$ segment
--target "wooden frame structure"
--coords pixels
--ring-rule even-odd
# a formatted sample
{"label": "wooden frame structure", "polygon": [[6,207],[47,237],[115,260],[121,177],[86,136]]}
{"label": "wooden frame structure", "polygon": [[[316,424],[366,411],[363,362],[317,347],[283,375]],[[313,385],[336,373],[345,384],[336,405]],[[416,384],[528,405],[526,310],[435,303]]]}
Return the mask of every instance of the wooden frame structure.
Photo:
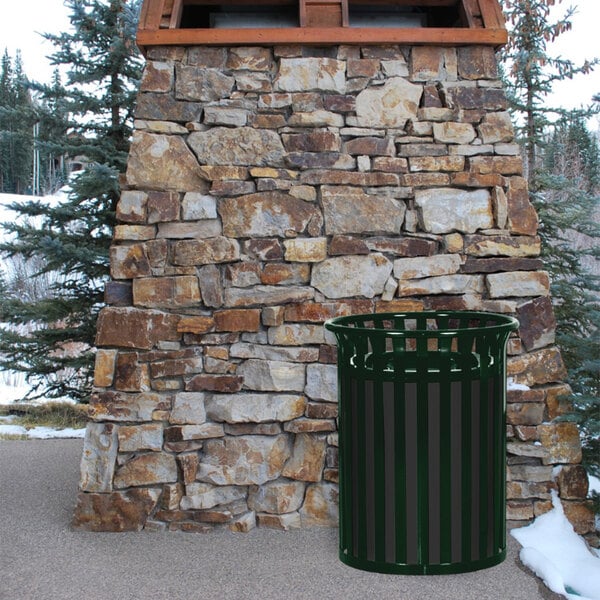
{"label": "wooden frame structure", "polygon": [[[482,45],[501,46],[507,42],[507,34],[504,17],[498,0],[369,0],[287,0],[144,0],[137,37],[137,42],[144,53],[147,47],[162,45],[222,45],[227,46],[292,44],[315,45],[346,44],[375,45],[387,44]],[[181,28],[181,22],[185,7],[194,5],[207,7],[228,5],[251,7],[298,7],[299,27],[226,29],[222,28]],[[458,18],[455,26],[407,28],[370,27],[360,28],[349,26],[349,12],[353,4],[370,5],[380,7],[399,6],[431,10],[448,9],[455,10]]]}

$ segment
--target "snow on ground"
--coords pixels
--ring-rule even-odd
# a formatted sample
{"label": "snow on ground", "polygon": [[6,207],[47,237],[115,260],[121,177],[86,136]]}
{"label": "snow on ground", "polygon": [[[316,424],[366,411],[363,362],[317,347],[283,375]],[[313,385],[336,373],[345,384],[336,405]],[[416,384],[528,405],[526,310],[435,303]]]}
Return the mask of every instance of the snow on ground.
{"label": "snow on ground", "polygon": [[40,426],[28,429],[20,425],[13,424],[14,416],[0,416],[0,436],[7,435],[11,435],[26,436],[30,439],[54,439],[77,438],[83,438],[85,434],[85,428],[81,429],[66,428],[59,430],[52,428]]}
{"label": "snow on ground", "polygon": [[576,534],[572,526],[566,518],[557,494],[553,490],[552,495],[553,510],[539,517],[529,526],[512,530],[511,534],[523,547],[520,553],[521,561],[537,575],[554,592],[562,595],[569,600],[600,600],[600,558],[589,550],[583,539]]}

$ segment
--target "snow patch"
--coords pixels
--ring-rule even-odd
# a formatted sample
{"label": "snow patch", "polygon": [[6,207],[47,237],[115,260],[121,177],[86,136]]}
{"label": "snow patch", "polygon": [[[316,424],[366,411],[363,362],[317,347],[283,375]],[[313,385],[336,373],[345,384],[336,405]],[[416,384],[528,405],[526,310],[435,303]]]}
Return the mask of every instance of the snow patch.
{"label": "snow patch", "polygon": [[570,600],[600,600],[600,558],[590,551],[582,538],[578,536],[565,516],[556,492],[552,491],[553,510],[539,517],[529,526],[511,531],[511,535],[523,546],[520,556],[522,562],[544,581],[548,588]]}
{"label": "snow patch", "polygon": [[19,425],[12,425],[0,425],[0,436],[7,435],[20,435],[25,436],[30,439],[61,439],[84,438],[85,434],[85,429],[77,429],[69,428],[58,430],[47,427],[35,427],[28,430],[24,427]]}
{"label": "snow patch", "polygon": [[524,384],[516,383],[513,378],[508,378],[507,381],[507,391],[526,391],[531,389],[530,387]]}
{"label": "snow patch", "polygon": [[596,492],[596,493],[600,494],[600,478],[596,477],[592,475],[588,474],[589,486],[589,491],[590,497],[592,492]]}

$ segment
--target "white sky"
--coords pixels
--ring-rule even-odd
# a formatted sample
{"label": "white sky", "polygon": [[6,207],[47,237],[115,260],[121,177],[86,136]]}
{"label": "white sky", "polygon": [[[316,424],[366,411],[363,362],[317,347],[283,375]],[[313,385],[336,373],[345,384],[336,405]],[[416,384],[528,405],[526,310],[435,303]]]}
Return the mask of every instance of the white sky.
{"label": "white sky", "polygon": [[[53,51],[53,47],[40,36],[40,32],[60,33],[69,27],[68,13],[61,0],[21,0],[15,1],[1,0],[3,5],[0,23],[0,53],[6,46],[13,57],[17,49],[21,49],[26,73],[30,78],[45,82],[49,82],[53,69],[45,57]],[[553,47],[556,53],[578,62],[600,55],[600,45],[598,37],[598,24],[600,20],[600,0],[565,0],[556,10],[562,11],[564,7],[574,4],[578,6],[578,12],[573,20],[573,31],[562,35]],[[600,66],[592,74],[565,82],[557,86],[553,103],[569,108],[590,102],[593,95],[600,92]]]}

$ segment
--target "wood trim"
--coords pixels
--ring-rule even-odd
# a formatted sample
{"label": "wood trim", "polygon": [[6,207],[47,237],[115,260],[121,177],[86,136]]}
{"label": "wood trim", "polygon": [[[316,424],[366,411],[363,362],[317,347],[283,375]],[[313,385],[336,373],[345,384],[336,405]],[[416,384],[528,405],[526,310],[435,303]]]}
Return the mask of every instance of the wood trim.
{"label": "wood trim", "polygon": [[166,0],[152,0],[148,2],[148,7],[145,16],[144,25],[144,29],[149,30],[159,30],[162,18],[164,7]]}
{"label": "wood trim", "polygon": [[172,13],[171,14],[169,28],[171,29],[175,29],[179,28],[181,20],[181,16],[183,11],[184,1],[182,0],[175,0]]}
{"label": "wood trim", "polygon": [[492,29],[484,28],[404,28],[400,29],[370,28],[293,28],[271,29],[184,29],[142,30],[138,31],[137,42],[142,49],[149,46],[164,45],[216,45],[221,46],[294,44],[317,45],[340,44],[361,45],[402,44],[453,46],[454,45],[488,45],[498,47],[507,43],[507,32],[505,28]]}
{"label": "wood trim", "polygon": [[501,28],[505,27],[505,19],[499,4],[497,0],[479,0],[479,5],[484,27],[487,28]]}

